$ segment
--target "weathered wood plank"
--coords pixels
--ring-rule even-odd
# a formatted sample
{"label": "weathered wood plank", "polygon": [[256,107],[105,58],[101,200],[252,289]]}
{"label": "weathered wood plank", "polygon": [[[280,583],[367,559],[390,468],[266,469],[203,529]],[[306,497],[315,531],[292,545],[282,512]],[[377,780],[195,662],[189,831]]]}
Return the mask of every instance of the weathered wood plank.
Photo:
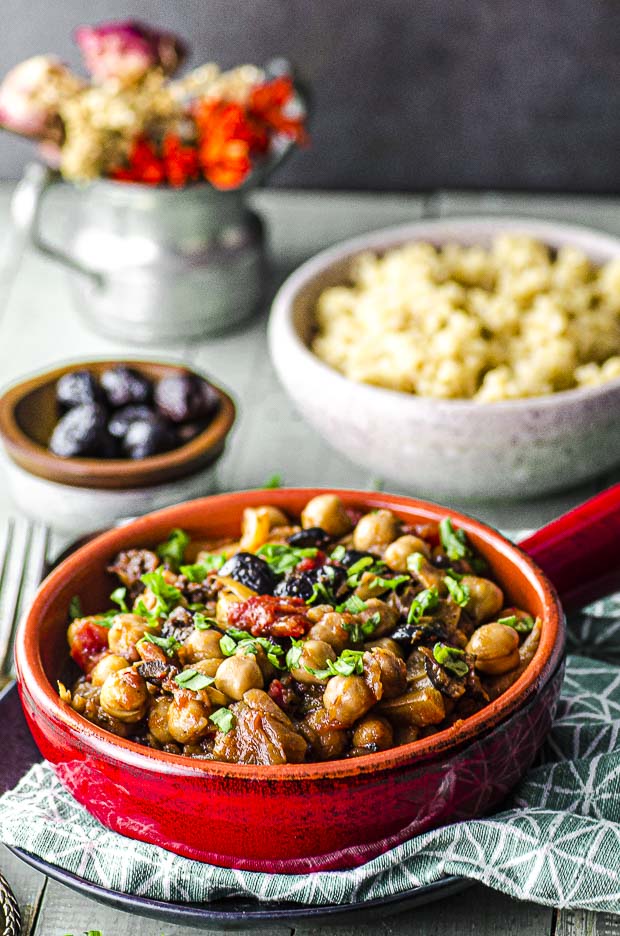
{"label": "weathered wood plank", "polygon": [[[369,924],[320,928],[322,936],[397,936],[490,936],[548,936],[551,931],[553,910],[528,903],[521,903],[481,886],[476,886],[460,895],[442,900],[416,910],[374,921]],[[312,925],[295,928],[295,936],[312,936],[317,931]]]}
{"label": "weathered wood plank", "polygon": [[596,913],[588,911],[576,910],[578,911],[562,911],[558,913],[553,936],[620,936],[620,917],[606,913]]}
{"label": "weathered wood plank", "polygon": [[0,845],[0,867],[16,897],[22,914],[22,936],[30,936],[34,932],[33,928],[47,883],[45,876],[34,870],[14,856],[4,846]]}

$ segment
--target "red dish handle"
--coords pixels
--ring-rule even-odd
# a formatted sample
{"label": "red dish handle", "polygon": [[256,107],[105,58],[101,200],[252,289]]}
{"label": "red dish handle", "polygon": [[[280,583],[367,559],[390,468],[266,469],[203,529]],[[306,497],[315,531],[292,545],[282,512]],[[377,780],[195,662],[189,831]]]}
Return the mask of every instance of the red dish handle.
{"label": "red dish handle", "polygon": [[519,543],[520,548],[527,552],[542,569],[556,587],[565,610],[574,610],[620,589],[620,484],[617,484],[560,517]]}

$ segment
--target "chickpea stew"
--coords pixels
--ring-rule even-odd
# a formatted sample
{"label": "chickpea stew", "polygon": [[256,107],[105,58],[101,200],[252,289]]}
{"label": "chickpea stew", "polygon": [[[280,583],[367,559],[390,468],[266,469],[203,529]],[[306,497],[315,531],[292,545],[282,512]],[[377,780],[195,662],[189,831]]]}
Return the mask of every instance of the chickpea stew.
{"label": "chickpea stew", "polygon": [[109,596],[116,608],[84,617],[78,595],[71,604],[68,634],[71,656],[82,672],[71,690],[59,682],[60,697],[82,716],[110,732],[167,753],[233,763],[268,765],[327,761],[383,751],[457,725],[505,691],[527,667],[539,643],[542,624],[524,609],[507,606],[502,590],[463,532],[449,519],[408,526],[389,510],[357,511],[345,507],[337,495],[325,493],[310,499],[297,519],[270,505],[244,510],[239,540],[197,543],[179,528],[154,549],[130,549],[116,555],[107,570],[119,583]]}

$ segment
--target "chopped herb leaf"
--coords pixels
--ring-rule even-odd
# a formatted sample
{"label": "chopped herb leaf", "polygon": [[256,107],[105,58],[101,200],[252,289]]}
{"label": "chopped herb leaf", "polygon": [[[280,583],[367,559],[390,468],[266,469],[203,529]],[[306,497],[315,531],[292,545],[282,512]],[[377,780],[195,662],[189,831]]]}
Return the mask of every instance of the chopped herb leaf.
{"label": "chopped herb leaf", "polygon": [[374,565],[374,560],[369,556],[362,558],[348,568],[348,576],[351,577],[355,576]]}
{"label": "chopped herb leaf", "polygon": [[140,600],[138,610],[148,616],[157,617],[165,615],[171,611],[173,606],[179,603],[181,596],[181,591],[173,585],[168,584],[164,576],[164,568],[158,567],[155,571],[142,575],[141,580],[153,594],[157,600],[154,609],[150,611],[147,609],[142,599]]}
{"label": "chopped herb leaf", "polygon": [[345,556],[346,552],[346,548],[342,545],[338,545],[331,553],[330,558],[333,561],[340,562]]}
{"label": "chopped herb leaf", "polygon": [[259,647],[263,649],[270,663],[275,667],[279,669],[286,668],[281,664],[280,659],[284,653],[283,648],[266,638],[258,637],[248,637],[244,631],[244,638],[239,641],[237,647],[242,649],[244,653],[256,655]]}
{"label": "chopped herb leaf", "polygon": [[433,653],[435,660],[447,670],[460,678],[468,674],[469,667],[463,658],[466,652],[458,648],[448,646],[438,642],[433,649]]}
{"label": "chopped herb leaf", "polygon": [[219,570],[228,559],[224,554],[203,554],[201,562],[188,565],[181,565],[180,572],[188,578],[191,582],[198,583],[202,583],[209,572]]}
{"label": "chopped herb leaf", "polygon": [[81,618],[83,616],[83,612],[80,598],[78,595],[74,595],[71,599],[69,605],[69,615],[71,619]]}
{"label": "chopped herb leaf", "polygon": [[327,604],[335,605],[336,599],[328,585],[325,583],[320,581],[315,583],[314,582],[312,594],[309,599],[307,599],[306,604],[311,605],[315,604],[319,598],[321,602]]}
{"label": "chopped herb leaf", "polygon": [[355,595],[352,595],[342,604],[335,609],[339,612],[348,612],[354,614],[358,614],[366,609],[367,605],[362,599]]}
{"label": "chopped herb leaf", "polygon": [[367,637],[371,637],[381,622],[381,616],[379,612],[376,612],[365,621],[354,621],[349,624],[346,623],[342,626],[351,634],[351,642],[356,643],[362,642]]}
{"label": "chopped herb leaf", "polygon": [[244,630],[236,628],[227,628],[226,634],[232,637],[236,640],[242,640],[248,637],[248,632]]}
{"label": "chopped herb leaf", "polygon": [[432,586],[431,588],[425,589],[418,594],[414,599],[410,608],[407,619],[407,624],[412,624],[417,623],[426,612],[436,608],[439,601],[439,594],[436,586]]}
{"label": "chopped herb leaf", "polygon": [[127,590],[125,587],[119,587],[113,591],[110,595],[110,600],[119,606],[120,610],[125,613],[130,612],[125,599],[126,598]]}
{"label": "chopped herb leaf", "polygon": [[510,617],[499,619],[498,623],[501,623],[511,627],[519,634],[529,634],[533,629],[535,622],[533,617],[529,615],[519,618],[515,615]]}
{"label": "chopped herb leaf", "polygon": [[454,530],[451,518],[447,517],[440,521],[439,530],[441,543],[449,559],[453,561],[466,558],[471,555],[471,550],[467,542],[467,537],[463,529]]}
{"label": "chopped herb leaf", "polygon": [[160,559],[167,560],[173,569],[177,570],[183,561],[185,550],[190,541],[190,537],[180,527],[172,530],[167,540],[158,545],[156,552]]}
{"label": "chopped herb leaf", "polygon": [[221,638],[219,642],[222,653],[226,656],[231,656],[235,653],[237,645],[235,640],[227,633]]}
{"label": "chopped herb leaf", "polygon": [[321,670],[315,670],[307,666],[304,668],[310,673],[320,679],[335,675],[339,675],[348,676],[354,674],[362,675],[363,671],[363,650],[357,650],[345,649],[335,661],[328,660],[326,664],[326,668]]}
{"label": "chopped herb leaf", "polygon": [[173,636],[165,637],[161,637],[146,632],[140,642],[144,641],[154,644],[164,651],[170,658],[181,647],[181,643]]}
{"label": "chopped herb leaf", "polygon": [[193,624],[195,628],[200,631],[207,630],[213,628],[217,628],[217,621],[214,619],[206,616],[202,613],[198,612],[194,614]]}
{"label": "chopped herb leaf", "polygon": [[453,601],[460,607],[466,607],[471,596],[469,586],[459,581],[450,574],[445,575],[444,582]]}
{"label": "chopped herb leaf", "polygon": [[292,638],[292,644],[287,653],[285,659],[286,667],[290,670],[298,668],[303,651],[303,643]]}
{"label": "chopped herb leaf", "polygon": [[175,677],[175,682],[183,688],[192,690],[199,691],[211,685],[215,682],[215,678],[206,675],[197,671],[191,670],[184,670]]}
{"label": "chopped herb leaf", "polygon": [[218,730],[226,734],[234,728],[235,721],[235,717],[233,712],[226,708],[222,707],[209,716],[209,720],[213,722],[217,726]]}
{"label": "chopped herb leaf", "polygon": [[302,548],[297,548],[284,544],[266,544],[258,549],[257,554],[269,564],[273,572],[277,575],[283,575],[293,570],[303,559],[309,558],[313,558],[318,554],[318,549],[314,547]]}
{"label": "chopped herb leaf", "polygon": [[376,576],[369,586],[373,590],[394,590],[402,584],[410,580],[408,575],[400,575],[389,579],[380,576]]}
{"label": "chopped herb leaf", "polygon": [[407,557],[407,567],[410,572],[420,572],[423,567],[426,561],[426,557],[420,552],[415,552]]}
{"label": "chopped herb leaf", "polygon": [[264,489],[276,489],[282,487],[282,476],[279,474],[274,474],[268,479],[263,486]]}

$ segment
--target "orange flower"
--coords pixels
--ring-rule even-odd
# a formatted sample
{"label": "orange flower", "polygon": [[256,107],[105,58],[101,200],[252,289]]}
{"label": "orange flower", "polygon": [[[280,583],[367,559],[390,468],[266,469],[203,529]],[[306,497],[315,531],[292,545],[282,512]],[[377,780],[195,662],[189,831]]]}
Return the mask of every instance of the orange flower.
{"label": "orange flower", "polygon": [[198,153],[193,145],[183,145],[177,134],[168,133],[163,140],[162,151],[166,177],[170,185],[174,187],[183,187],[189,182],[199,178],[200,172]]}
{"label": "orange flower", "polygon": [[209,101],[200,104],[196,111],[195,118],[199,133],[199,156],[204,175],[216,188],[227,189],[236,188],[244,181],[252,168],[251,153],[253,138],[253,131],[246,118],[244,110],[240,105],[233,103]]}
{"label": "orange flower", "polygon": [[307,143],[307,135],[303,125],[303,118],[286,116],[285,109],[294,99],[294,87],[291,77],[283,76],[255,87],[251,92],[248,113],[250,118],[260,124],[293,138],[299,144]]}

